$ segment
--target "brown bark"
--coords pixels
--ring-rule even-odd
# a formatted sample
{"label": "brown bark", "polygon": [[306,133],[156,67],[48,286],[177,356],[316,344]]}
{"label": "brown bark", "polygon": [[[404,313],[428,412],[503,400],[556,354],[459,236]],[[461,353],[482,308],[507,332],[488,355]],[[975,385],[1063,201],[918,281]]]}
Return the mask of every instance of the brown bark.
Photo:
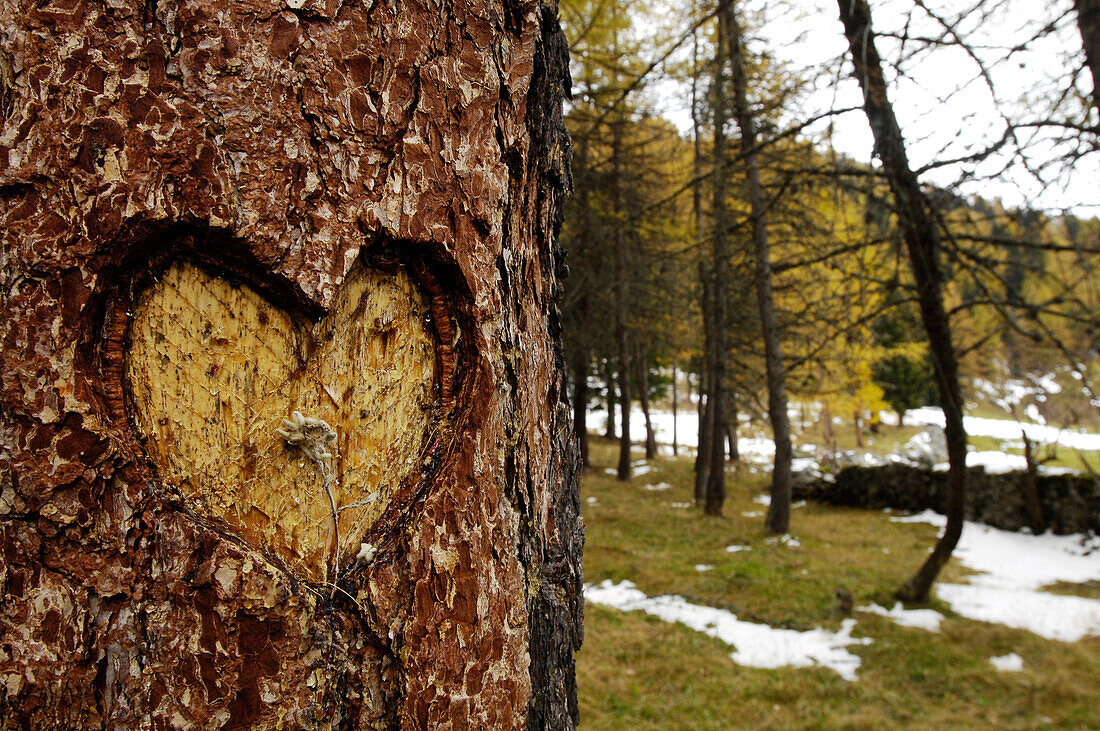
{"label": "brown bark", "polygon": [[710,297],[710,312],[704,323],[707,330],[711,371],[709,381],[708,408],[713,414],[708,418],[709,462],[704,510],[707,515],[721,515],[726,493],[725,456],[723,432],[725,421],[725,407],[727,382],[726,361],[728,354],[728,335],[727,328],[729,251],[727,239],[730,227],[727,192],[728,160],[728,142],[725,128],[729,118],[725,76],[728,59],[726,40],[730,31],[729,18],[732,8],[731,0],[721,0],[718,15],[718,30],[715,51],[715,67],[713,88],[714,104],[714,139],[713,214],[714,224],[712,248],[712,291]]}
{"label": "brown bark", "polygon": [[[677,368],[674,363],[672,374],[672,408],[673,422],[672,426],[673,430],[672,435],[672,454],[674,457],[678,455],[678,399],[677,376]],[[690,381],[688,381],[689,393],[689,402],[690,400]]]}
{"label": "brown bark", "polygon": [[775,451],[770,504],[765,523],[766,532],[784,535],[789,530],[792,478],[791,470],[792,450],[781,344],[772,288],[772,273],[767,233],[766,207],[761,180],[754,118],[748,101],[747,83],[741,38],[742,33],[737,17],[735,4],[731,1],[728,13],[728,37],[732,84],[734,114],[741,132],[741,154],[746,170],[746,182],[751,214],[753,247],[756,266],[756,288],[765,352],[769,420],[772,427]]}
{"label": "brown bark", "polygon": [[1091,74],[1093,85],[1093,106],[1100,115],[1100,0],[1075,0],[1074,4],[1077,14],[1078,28],[1082,39],[1086,62]]}
{"label": "brown bark", "polygon": [[[631,412],[630,354],[628,330],[629,290],[627,279],[627,254],[625,237],[621,226],[616,226],[613,235],[615,281],[614,286],[615,332],[617,351],[617,380],[619,395],[620,434],[617,480],[628,481],[632,475],[631,451],[632,441],[630,420]],[[622,158],[623,128],[627,121],[620,110],[612,124],[612,145],[611,156],[612,168],[611,191],[613,216],[618,218],[624,215]]]}
{"label": "brown bark", "polygon": [[[701,362],[697,407],[698,422],[697,449],[694,464],[694,502],[698,507],[704,504],[711,463],[710,446],[712,431],[712,413],[707,405],[709,400],[712,351],[710,320],[710,279],[706,262],[703,207],[703,169],[702,126],[697,73],[692,78],[693,169],[695,182],[692,187],[694,220],[696,228],[696,241],[700,257],[698,266],[701,306],[704,328],[704,346]],[[698,37],[693,33],[693,66],[698,69]]]}
{"label": "brown bark", "polygon": [[958,367],[948,317],[944,306],[939,261],[940,237],[931,210],[931,206],[909,164],[901,131],[889,100],[880,57],[874,42],[869,5],[865,0],[838,0],[841,18],[855,68],[855,73],[864,95],[864,107],[876,144],[876,153],[881,161],[895,201],[895,209],[906,245],[915,281],[922,321],[927,334],[935,372],[940,404],[945,416],[945,431],[949,460],[949,484],[946,506],[947,522],[944,533],[923,565],[896,593],[901,600],[918,602],[927,601],[932,584],[950,557],[963,529],[966,482],[965,464],[967,440],[963,424],[963,405],[958,377]]}
{"label": "brown bark", "polygon": [[[38,3],[16,0],[3,6],[0,51],[13,70],[5,79],[0,158],[0,341],[4,357],[0,377],[0,725],[27,728],[393,728],[569,728],[578,723],[572,657],[582,635],[578,462],[565,393],[557,303],[560,258],[555,239],[568,179],[568,145],[559,105],[567,86],[566,52],[552,5],[460,1],[447,7],[296,1],[287,6],[199,0],[168,4]],[[387,406],[392,411],[420,409],[427,425],[391,453],[410,464],[382,493],[370,478],[344,483],[352,456],[371,458],[343,444],[356,415],[342,408],[362,368],[313,365],[331,346],[317,337],[288,368],[323,380],[312,393],[264,389],[218,370],[226,363],[265,369],[267,357],[219,360],[237,337],[162,318],[146,329],[141,307],[152,296],[162,312],[178,300],[152,294],[181,261],[210,275],[204,291],[254,293],[257,325],[295,334],[334,332],[331,348],[363,337],[386,353],[387,310],[330,322],[358,266],[391,277],[406,273],[423,302],[430,357],[426,391]],[[260,461],[289,458],[271,414],[287,418],[303,398],[330,399],[335,433],[331,514],[360,498],[377,500],[377,516],[336,518],[341,540],[325,532],[301,540],[333,546],[332,571],[302,569],[254,512],[236,519],[228,485],[187,467],[218,455],[244,475],[252,452],[210,432],[207,454],[173,416],[148,405],[211,393],[228,396],[206,416],[228,429],[234,415],[259,427],[248,433]],[[174,371],[140,348],[168,341],[187,344],[188,383],[220,385],[142,401],[140,386],[168,382]],[[276,480],[314,479],[292,466]],[[264,485],[241,498],[260,505]]]}
{"label": "brown bark", "polygon": [[645,446],[645,458],[649,460],[656,458],[656,444],[655,435],[650,413],[648,392],[649,388],[648,381],[648,358],[645,346],[639,345],[636,357],[636,370],[638,383],[640,404],[643,414],[646,429]]}
{"label": "brown bark", "polygon": [[587,429],[587,408],[589,397],[589,390],[587,381],[589,361],[587,357],[578,357],[574,367],[573,429],[577,439],[579,455],[582,471],[590,468],[589,451],[589,443]]}
{"label": "brown bark", "polygon": [[1033,534],[1038,535],[1043,533],[1046,528],[1046,522],[1043,512],[1038,483],[1038,463],[1035,457],[1033,445],[1025,430],[1021,430],[1025,453],[1026,469],[1022,482],[1022,490],[1029,521]]}

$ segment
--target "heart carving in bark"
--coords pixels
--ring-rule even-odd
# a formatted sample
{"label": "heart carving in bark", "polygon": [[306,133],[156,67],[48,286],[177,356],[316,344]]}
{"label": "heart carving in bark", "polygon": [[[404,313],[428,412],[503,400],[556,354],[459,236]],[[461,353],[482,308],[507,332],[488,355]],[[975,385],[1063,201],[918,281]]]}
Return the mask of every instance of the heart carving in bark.
{"label": "heart carving in bark", "polygon": [[[436,340],[430,324],[430,305],[405,270],[385,272],[357,264],[349,274],[328,316],[314,324],[271,301],[249,286],[232,284],[186,262],[177,262],[140,296],[132,316],[126,374],[135,423],[164,484],[174,486],[197,511],[221,518],[247,540],[276,554],[311,581],[335,581],[337,566],[358,554],[363,540],[403,483],[423,468],[423,453],[432,436],[436,375]],[[325,421],[324,449],[317,453],[287,435],[296,423],[302,430]]]}

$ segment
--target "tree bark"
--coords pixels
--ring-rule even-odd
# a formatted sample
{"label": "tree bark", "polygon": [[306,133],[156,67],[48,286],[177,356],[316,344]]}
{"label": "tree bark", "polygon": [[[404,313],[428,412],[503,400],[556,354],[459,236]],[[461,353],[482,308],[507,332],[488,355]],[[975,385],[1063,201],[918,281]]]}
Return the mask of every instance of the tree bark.
{"label": "tree bark", "polygon": [[[678,400],[677,377],[677,368],[674,363],[672,373],[672,413],[673,417],[672,432],[672,454],[674,457],[678,456]],[[688,381],[689,393],[689,402],[690,400],[690,381]]]}
{"label": "tree bark", "polygon": [[[629,307],[629,288],[627,280],[626,243],[621,226],[615,226],[613,236],[615,281],[614,286],[615,329],[618,363],[618,377],[620,424],[619,458],[617,468],[617,480],[627,481],[632,477],[631,454],[631,430],[630,425],[631,407],[630,356],[628,327]],[[611,161],[612,165],[611,198],[613,217],[618,218],[624,215],[622,158],[623,130],[626,121],[621,110],[612,123],[612,140]]]}
{"label": "tree bark", "polygon": [[[556,238],[570,173],[560,98],[568,89],[567,54],[553,4],[506,5],[459,0],[442,16],[434,5],[343,5],[306,0],[287,7],[207,2],[51,5],[15,0],[1,10],[0,50],[13,67],[0,133],[0,551],[0,725],[21,728],[570,728],[578,724],[573,658],[583,633],[577,448],[571,429],[557,310],[561,260]],[[363,370],[405,348],[399,324],[417,337],[417,379],[400,368]],[[402,471],[384,487],[366,472],[351,480],[357,461]],[[285,483],[301,504],[269,502],[273,486]],[[392,418],[401,438],[362,441]],[[400,386],[393,394],[360,390],[383,382]],[[301,517],[319,504],[320,528]]]}
{"label": "tree bark", "polygon": [[646,428],[645,447],[645,456],[648,461],[656,457],[656,440],[649,407],[648,364],[647,350],[644,345],[640,345],[636,354],[636,370],[638,382],[640,406],[642,410]]}
{"label": "tree bark", "polygon": [[775,451],[770,504],[765,523],[765,531],[776,534],[788,533],[789,527],[792,482],[791,469],[792,451],[781,344],[772,288],[772,273],[767,235],[766,206],[761,182],[756,138],[755,121],[748,102],[747,83],[741,38],[742,33],[737,17],[735,4],[731,1],[728,13],[728,38],[732,83],[734,114],[741,132],[741,152],[746,171],[746,182],[751,213],[753,246],[756,268],[756,286],[765,354],[769,420],[772,427]]}
{"label": "tree bark", "polygon": [[617,377],[612,371],[609,365],[605,364],[604,373],[605,373],[606,393],[607,421],[605,429],[605,438],[609,440],[613,440],[617,438],[617,426],[616,405],[618,397],[615,385]]}
{"label": "tree bark", "polygon": [[704,505],[711,464],[710,452],[712,412],[708,405],[711,391],[710,380],[712,352],[712,327],[710,323],[711,303],[710,296],[711,288],[706,259],[703,208],[703,168],[702,125],[698,94],[698,36],[693,32],[693,65],[696,70],[692,77],[693,170],[695,183],[692,187],[693,201],[693,211],[696,228],[696,240],[699,253],[698,272],[699,276],[701,308],[704,327],[704,347],[701,360],[701,367],[697,406],[698,418],[697,449],[694,465],[694,501],[697,506]]}
{"label": "tree bark", "polygon": [[1046,524],[1038,484],[1038,462],[1035,457],[1033,445],[1025,430],[1021,430],[1025,453],[1026,469],[1022,482],[1022,489],[1030,527],[1034,535],[1040,535],[1046,530]]}
{"label": "tree bark", "polygon": [[587,381],[589,364],[590,364],[588,357],[583,355],[578,357],[574,367],[573,429],[577,439],[581,469],[586,470],[590,468],[588,435],[587,428],[587,407],[589,399],[589,390]]}
{"label": "tree bark", "polygon": [[1075,0],[1074,4],[1077,14],[1078,27],[1082,39],[1086,62],[1091,74],[1093,85],[1093,106],[1100,115],[1100,0]]}
{"label": "tree bark", "polygon": [[726,493],[725,456],[723,432],[725,423],[726,361],[728,353],[727,311],[728,303],[726,278],[729,270],[729,255],[727,239],[730,227],[727,186],[728,166],[728,143],[725,129],[729,116],[725,77],[728,58],[727,38],[730,31],[731,0],[720,0],[716,45],[713,89],[714,103],[714,141],[713,212],[714,224],[712,248],[713,263],[709,326],[711,353],[711,367],[708,409],[713,413],[707,420],[712,432],[709,436],[709,472],[706,485],[705,513],[709,515],[721,515]]}
{"label": "tree bark", "polygon": [[966,481],[965,467],[967,439],[963,424],[963,409],[956,357],[948,317],[944,306],[939,258],[940,236],[931,212],[931,206],[909,164],[901,131],[889,100],[880,57],[874,42],[870,10],[866,0],[838,0],[841,18],[858,80],[864,95],[864,107],[876,144],[875,151],[881,161],[892,192],[915,280],[922,322],[927,333],[935,372],[940,404],[945,416],[945,430],[949,459],[949,485],[946,506],[947,522],[944,533],[923,565],[897,592],[899,599],[916,602],[927,601],[931,587],[957,544],[963,528]]}

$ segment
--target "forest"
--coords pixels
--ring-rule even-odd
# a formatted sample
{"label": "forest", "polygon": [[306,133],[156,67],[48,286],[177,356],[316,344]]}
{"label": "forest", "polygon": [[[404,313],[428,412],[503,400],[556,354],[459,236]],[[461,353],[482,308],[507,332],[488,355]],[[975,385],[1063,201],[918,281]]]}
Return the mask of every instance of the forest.
{"label": "forest", "polygon": [[1100,0],[651,0],[6,0],[0,4],[0,729],[381,729],[1100,728]]}
{"label": "forest", "polygon": [[[1096,3],[890,1],[633,3],[628,0],[562,0],[562,24],[570,44],[572,92],[565,114],[573,145],[572,190],[561,235],[569,269],[562,309],[575,430],[581,443],[589,536],[585,562],[590,611],[588,636],[626,628],[593,603],[643,611],[721,637],[722,629],[660,604],[688,591],[708,598],[700,612],[728,603],[742,615],[766,593],[772,603],[754,609],[766,622],[850,614],[852,595],[942,608],[932,586],[942,572],[954,576],[953,552],[976,550],[960,537],[984,499],[982,456],[998,454],[990,474],[1012,462],[1023,486],[1022,511],[1035,534],[1055,526],[1035,476],[1061,469],[1096,479],[1095,444],[1074,449],[1064,437],[1036,438],[1039,425],[1066,433],[1099,430],[1100,247],[1100,65]],[[868,492],[845,467],[890,463],[917,441],[940,439],[939,536],[855,590],[852,577],[823,569],[816,616],[774,585],[803,592],[784,578],[755,576],[746,597],[744,565],[694,578],[671,559],[711,572],[701,547],[724,533],[748,537],[727,552],[822,541],[850,530],[798,507],[834,488],[806,487],[814,479]],[[602,651],[623,663],[637,659],[600,640],[600,650],[581,652],[581,706],[610,727],[647,722],[645,693],[669,691],[664,680],[611,681]],[[658,570],[626,555],[644,547],[671,564]],[[885,553],[897,539],[892,527],[877,527]],[[903,508],[905,499],[851,503],[868,507]],[[759,555],[761,572],[791,570]],[[825,726],[862,723],[841,712]],[[963,725],[993,723],[988,716],[967,716]],[[673,594],[649,599],[633,585],[649,590]],[[906,720],[889,714],[869,726]],[[802,723],[793,711],[779,725]],[[597,689],[586,705],[585,680]],[[686,680],[674,693],[694,695]]]}

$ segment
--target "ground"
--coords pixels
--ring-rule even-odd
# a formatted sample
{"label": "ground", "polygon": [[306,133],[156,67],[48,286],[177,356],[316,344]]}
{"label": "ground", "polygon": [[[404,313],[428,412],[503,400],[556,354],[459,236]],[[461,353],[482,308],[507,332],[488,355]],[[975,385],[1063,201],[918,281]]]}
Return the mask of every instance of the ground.
{"label": "ground", "polygon": [[[825,667],[762,669],[737,665],[728,644],[678,624],[670,624],[639,611],[625,612],[587,602],[585,645],[577,657],[582,726],[590,729],[881,728],[902,725],[918,728],[1099,728],[1100,724],[1100,636],[1069,643],[1049,640],[1027,631],[962,618],[939,600],[931,606],[945,616],[939,632],[903,627],[887,618],[857,611],[853,636],[871,638],[870,644],[847,647],[861,662],[854,682]],[[918,565],[935,540],[936,528],[928,524],[891,522],[892,514],[809,505],[794,510],[791,529],[801,546],[769,543],[763,533],[763,506],[753,500],[767,487],[764,471],[731,470],[730,495],[722,518],[707,518],[691,504],[691,459],[662,457],[644,466],[629,485],[604,472],[615,463],[615,445],[593,438],[593,470],[584,477],[582,495],[588,534],[585,556],[585,583],[629,580],[648,596],[675,594],[694,604],[728,609],[742,619],[791,629],[839,629],[843,618],[835,591],[850,591],[856,608],[873,603],[893,607],[892,591]],[[1021,672],[999,671],[990,660],[1016,653],[1024,662]],[[1056,591],[1095,598],[1095,581],[1079,585],[1062,581]],[[944,582],[962,582],[971,572],[953,560],[942,576]],[[751,550],[727,552],[730,545],[749,546]]]}

